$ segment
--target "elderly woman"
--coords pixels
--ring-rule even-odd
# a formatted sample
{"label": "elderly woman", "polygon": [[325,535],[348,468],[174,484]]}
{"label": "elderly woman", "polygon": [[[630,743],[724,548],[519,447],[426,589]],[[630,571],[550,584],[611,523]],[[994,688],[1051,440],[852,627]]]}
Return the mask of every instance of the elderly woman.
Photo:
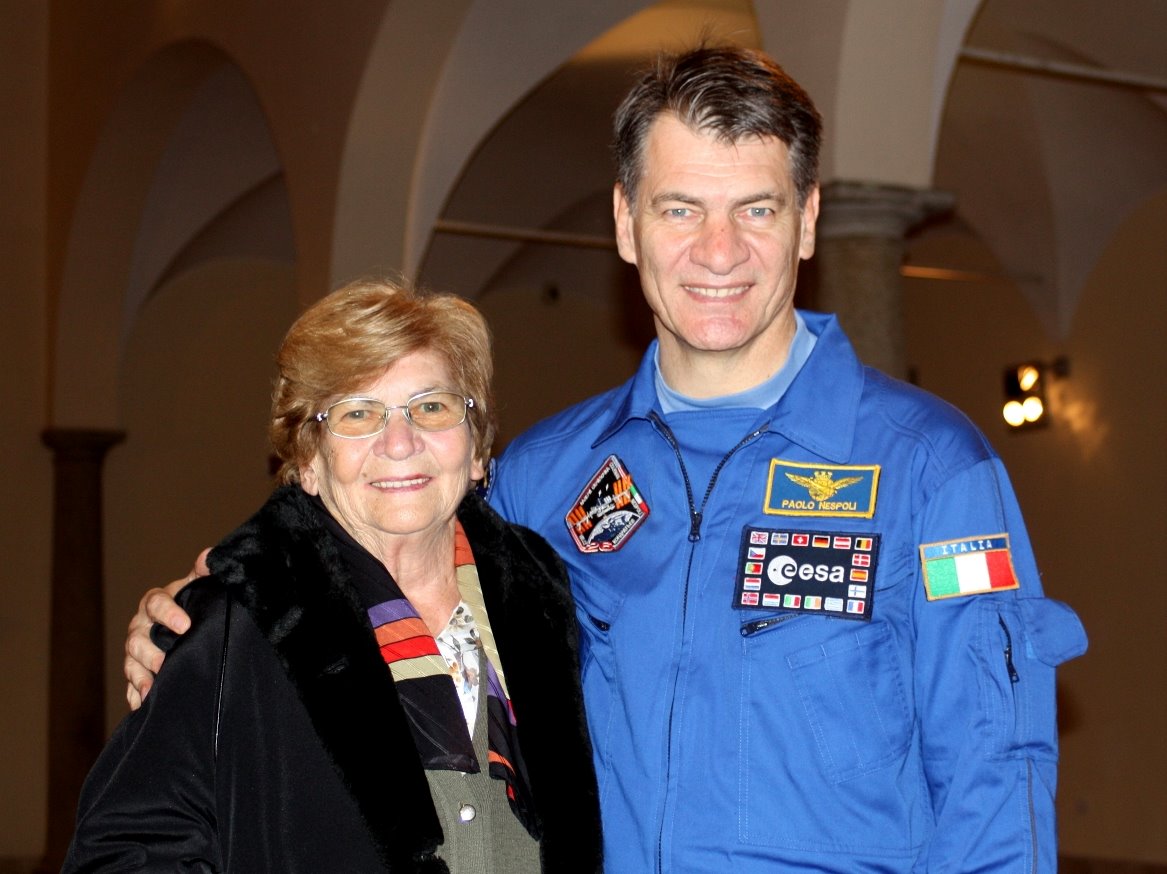
{"label": "elderly woman", "polygon": [[565,573],[555,553],[536,534],[505,522],[475,494],[493,439],[490,340],[481,314],[454,295],[422,295],[382,280],[349,284],[308,309],[292,327],[280,349],[270,428],[283,482],[257,514],[213,549],[210,574],[184,590],[180,599],[192,617],[192,630],[175,643],[147,701],[120,725],[86,781],[65,871],[146,870],[325,872],[593,872],[601,870],[598,801],[579,683],[575,620]]}

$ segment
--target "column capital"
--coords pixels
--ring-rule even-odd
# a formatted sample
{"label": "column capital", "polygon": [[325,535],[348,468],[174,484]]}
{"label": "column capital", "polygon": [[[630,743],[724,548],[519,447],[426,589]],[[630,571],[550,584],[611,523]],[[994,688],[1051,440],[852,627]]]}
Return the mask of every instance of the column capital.
{"label": "column capital", "polygon": [[42,431],[41,438],[43,444],[60,455],[102,457],[111,448],[124,440],[126,435],[124,431],[118,430],[50,427]]}
{"label": "column capital", "polygon": [[951,211],[955,202],[952,193],[931,189],[915,189],[907,187],[839,180],[822,185],[820,214],[816,232],[820,240],[853,237],[879,237],[903,240],[911,230],[928,220]]}

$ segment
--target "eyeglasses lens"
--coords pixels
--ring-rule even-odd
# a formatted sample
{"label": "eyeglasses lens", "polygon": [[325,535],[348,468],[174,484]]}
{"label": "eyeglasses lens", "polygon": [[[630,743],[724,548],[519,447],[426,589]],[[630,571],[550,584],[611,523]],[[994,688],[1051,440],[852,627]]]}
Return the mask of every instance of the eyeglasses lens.
{"label": "eyeglasses lens", "polygon": [[466,401],[462,396],[449,392],[429,392],[410,399],[407,405],[408,418],[419,429],[431,431],[446,430],[462,423],[466,419],[467,406]]}
{"label": "eyeglasses lens", "polygon": [[325,415],[328,428],[335,435],[341,437],[365,437],[374,435],[383,430],[392,410],[402,409],[410,423],[421,431],[440,431],[452,428],[465,421],[469,400],[453,392],[436,391],[423,393],[412,398],[405,405],[388,407],[379,401],[371,399],[346,399],[330,406]]}

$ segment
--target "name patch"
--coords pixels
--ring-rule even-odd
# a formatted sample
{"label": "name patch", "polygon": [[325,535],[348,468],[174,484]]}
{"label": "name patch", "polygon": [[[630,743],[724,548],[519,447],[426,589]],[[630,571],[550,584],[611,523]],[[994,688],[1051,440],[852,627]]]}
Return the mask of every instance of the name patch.
{"label": "name patch", "polygon": [[1008,534],[1002,533],[921,545],[920,552],[927,599],[932,600],[996,591],[1019,589],[1012,563]]}
{"label": "name patch", "polygon": [[872,615],[875,577],[880,535],[762,529],[747,526],[743,531],[733,606],[738,609],[780,609],[870,622]]}
{"label": "name patch", "polygon": [[770,467],[763,511],[770,515],[870,518],[874,516],[880,469],[880,465],[863,465],[845,466],[801,463],[772,459]]}
{"label": "name patch", "polygon": [[608,458],[578,496],[572,508],[565,517],[565,522],[578,549],[583,553],[611,552],[619,549],[649,515],[649,508],[620,459],[614,454]]}

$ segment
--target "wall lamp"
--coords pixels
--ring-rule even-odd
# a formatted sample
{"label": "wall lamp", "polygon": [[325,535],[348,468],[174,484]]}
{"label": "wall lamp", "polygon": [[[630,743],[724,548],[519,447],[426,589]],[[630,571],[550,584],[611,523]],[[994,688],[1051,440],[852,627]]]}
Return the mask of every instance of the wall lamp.
{"label": "wall lamp", "polygon": [[1046,399],[1047,384],[1051,378],[1062,378],[1069,374],[1069,362],[1065,355],[1051,361],[1045,362],[1035,360],[1008,366],[1004,372],[1004,384],[1005,402],[1002,409],[1003,418],[1012,429],[1019,430],[1048,425],[1048,415]]}

